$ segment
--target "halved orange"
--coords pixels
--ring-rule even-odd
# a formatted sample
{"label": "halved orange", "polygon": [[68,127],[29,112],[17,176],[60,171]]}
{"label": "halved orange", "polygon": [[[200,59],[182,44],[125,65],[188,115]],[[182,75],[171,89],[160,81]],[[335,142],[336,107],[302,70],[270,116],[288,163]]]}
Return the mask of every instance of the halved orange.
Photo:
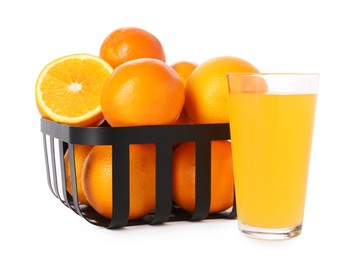
{"label": "halved orange", "polygon": [[38,109],[41,115],[54,121],[70,125],[83,126],[97,125],[102,122],[104,118],[101,109],[101,89],[113,71],[112,67],[105,61],[99,57],[89,54],[72,54],[60,58],[53,61],[46,65],[40,73],[36,83],[36,101]]}

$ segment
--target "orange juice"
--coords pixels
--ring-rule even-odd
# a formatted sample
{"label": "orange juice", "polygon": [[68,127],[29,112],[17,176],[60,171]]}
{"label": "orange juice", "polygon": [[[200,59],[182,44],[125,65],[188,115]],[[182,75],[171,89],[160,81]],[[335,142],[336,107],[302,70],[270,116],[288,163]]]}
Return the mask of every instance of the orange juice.
{"label": "orange juice", "polygon": [[230,94],[230,122],[235,180],[236,197],[238,220],[246,225],[264,228],[280,228],[301,225],[303,217],[306,191],[308,169],[309,163],[316,98],[316,94],[282,94],[266,93],[242,93]]}

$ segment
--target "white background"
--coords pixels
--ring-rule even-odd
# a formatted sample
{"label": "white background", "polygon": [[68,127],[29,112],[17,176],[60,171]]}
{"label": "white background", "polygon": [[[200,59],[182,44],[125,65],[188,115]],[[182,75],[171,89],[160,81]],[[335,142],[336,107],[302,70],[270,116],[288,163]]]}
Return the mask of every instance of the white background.
{"label": "white background", "polygon": [[[13,0],[0,2],[0,95],[1,117],[0,232],[2,240],[0,254],[0,259],[42,258],[51,259],[116,259],[124,257],[166,259],[196,258],[259,259],[321,259],[325,257],[341,259],[354,259],[355,209],[355,134],[354,120],[355,101],[355,42],[354,32],[355,16],[352,1],[318,1],[306,0],[290,1],[264,0],[172,1],[139,1],[135,0],[119,1],[66,1]],[[136,26],[146,29],[158,37],[164,46],[169,64],[185,59],[199,63],[218,55],[231,55],[246,59],[264,72],[316,72],[321,74],[320,88],[317,109],[303,234],[293,240],[278,242],[257,241],[243,236],[237,229],[237,220],[231,220],[173,223],[157,226],[143,226],[111,231],[91,225],[70,211],[52,196],[47,186],[38,112],[35,105],[34,86],[39,72],[49,61],[64,55],[82,52],[98,54],[100,45],[108,33],[121,26]]]}

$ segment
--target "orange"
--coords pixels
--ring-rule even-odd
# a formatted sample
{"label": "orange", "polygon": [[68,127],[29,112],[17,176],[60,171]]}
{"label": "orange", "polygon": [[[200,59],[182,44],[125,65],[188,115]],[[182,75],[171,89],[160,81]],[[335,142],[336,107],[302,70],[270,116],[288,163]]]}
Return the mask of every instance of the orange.
{"label": "orange", "polygon": [[186,86],[186,93],[185,108],[190,119],[195,123],[229,123],[228,106],[228,92],[227,73],[234,72],[242,72],[255,73],[259,71],[250,63],[240,58],[227,56],[220,56],[208,60],[201,64],[191,73]]}
{"label": "orange", "polygon": [[[142,217],[155,209],[155,149],[155,145],[151,144],[130,145],[130,206],[129,219],[136,219]],[[112,150],[111,146],[95,146],[89,153],[85,162],[83,171],[82,182],[84,193],[90,204],[98,213],[108,218],[112,218]]]}
{"label": "orange", "polygon": [[[83,192],[82,185],[82,171],[83,165],[88,154],[91,150],[94,147],[92,146],[75,144],[74,147],[74,154],[75,166],[76,180],[78,197],[78,201],[83,204],[89,205],[89,203],[85,196]],[[67,190],[73,197],[72,188],[72,182],[70,166],[69,154],[69,150],[68,149],[64,156],[65,167],[66,173],[66,182]]]}
{"label": "orange", "polygon": [[[234,198],[233,167],[232,163],[231,144],[229,141],[212,141],[211,152],[211,196],[210,213],[220,212],[229,208],[233,205]],[[189,212],[193,212],[195,208],[195,172],[196,168],[195,159],[195,142],[186,142],[179,145],[173,152],[173,173],[172,177],[173,185],[173,199],[177,205]]]}
{"label": "orange", "polygon": [[156,59],[145,58],[126,62],[115,69],[103,88],[101,96],[101,104],[103,113],[108,123],[112,126],[160,125],[175,123],[180,114],[184,104],[185,95],[184,86],[177,73],[166,63]]}
{"label": "orange", "polygon": [[120,28],[112,32],[106,37],[101,46],[100,51],[100,56],[105,60],[114,68],[115,68],[125,62],[128,61],[140,58],[153,58],[161,60],[165,62],[165,53],[163,48],[160,42],[154,35],[149,32],[139,28],[131,27],[123,27],[125,28]]}
{"label": "orange", "polygon": [[181,62],[177,62],[171,65],[173,69],[177,72],[181,79],[184,85],[186,86],[186,84],[190,75],[198,65],[196,63],[187,61],[179,61]]}
{"label": "orange", "polygon": [[[192,62],[186,61],[179,61],[181,62],[177,62],[171,65],[173,69],[177,72],[181,79],[185,87],[189,77],[192,72],[197,66],[197,64]],[[187,114],[185,109],[184,107],[176,123],[177,124],[190,124],[192,123]]]}
{"label": "orange", "polygon": [[103,121],[103,115],[101,111],[101,89],[113,70],[110,65],[101,58],[88,54],[74,54],[59,58],[51,62],[41,71],[37,80],[35,89],[36,103],[39,111],[41,115],[54,121],[70,125],[82,126],[97,125]]}
{"label": "orange", "polygon": [[185,111],[184,107],[180,114],[176,122],[175,123],[176,125],[183,124],[192,124],[192,123],[190,119],[187,114],[186,109]]}

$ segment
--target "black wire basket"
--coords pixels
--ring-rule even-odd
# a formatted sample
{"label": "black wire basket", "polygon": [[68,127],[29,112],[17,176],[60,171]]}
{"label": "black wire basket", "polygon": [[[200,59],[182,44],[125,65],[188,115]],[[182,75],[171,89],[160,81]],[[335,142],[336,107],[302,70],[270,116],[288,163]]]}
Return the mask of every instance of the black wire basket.
{"label": "black wire basket", "polygon": [[[145,224],[158,224],[170,221],[197,221],[205,219],[236,219],[236,202],[230,209],[219,213],[209,214],[210,202],[210,190],[211,184],[210,180],[211,164],[211,140],[230,140],[229,124],[205,124],[123,127],[110,127],[104,124],[98,127],[77,127],[65,125],[41,118],[41,131],[43,135],[44,152],[48,184],[51,191],[63,204],[92,224],[112,229]],[[102,216],[91,207],[78,203],[78,199],[74,155],[74,144],[91,145],[112,145],[112,218],[108,219]],[[134,220],[128,220],[129,210],[129,144],[156,144],[156,210],[140,219]],[[176,142],[191,142],[195,142],[196,150],[195,212],[189,213],[178,207],[172,200],[172,159],[173,147]],[[72,186],[72,196],[67,192],[64,159],[64,154],[68,148]]]}

